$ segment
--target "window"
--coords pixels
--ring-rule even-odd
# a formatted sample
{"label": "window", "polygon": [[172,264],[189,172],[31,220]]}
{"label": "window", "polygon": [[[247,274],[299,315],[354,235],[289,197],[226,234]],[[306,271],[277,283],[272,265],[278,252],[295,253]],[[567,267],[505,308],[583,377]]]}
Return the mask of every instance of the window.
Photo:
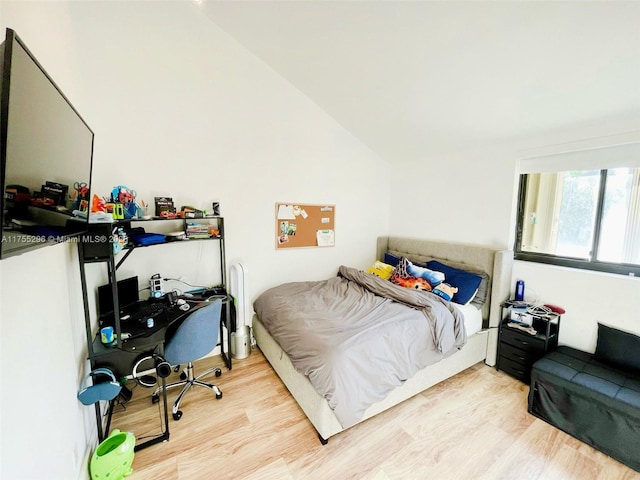
{"label": "window", "polygon": [[[549,162],[525,161],[526,169],[533,171],[522,173],[520,183],[515,253],[517,259],[630,275],[640,275],[640,169],[624,155],[622,162],[632,166],[617,166],[611,161],[601,163],[614,164],[613,168],[591,169],[574,169],[535,172],[537,163],[548,168]],[[565,165],[573,167],[576,162],[563,162],[561,158],[554,158],[556,168]],[[600,163],[586,161],[582,164]]]}

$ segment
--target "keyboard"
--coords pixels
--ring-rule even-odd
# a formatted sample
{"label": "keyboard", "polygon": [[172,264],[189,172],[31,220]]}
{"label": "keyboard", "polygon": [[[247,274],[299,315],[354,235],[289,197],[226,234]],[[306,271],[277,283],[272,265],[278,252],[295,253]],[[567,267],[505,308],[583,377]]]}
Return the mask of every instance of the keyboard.
{"label": "keyboard", "polygon": [[145,322],[148,318],[152,318],[161,313],[165,312],[169,307],[166,303],[162,302],[155,302],[151,303],[143,303],[133,312],[129,316],[126,320],[131,321]]}

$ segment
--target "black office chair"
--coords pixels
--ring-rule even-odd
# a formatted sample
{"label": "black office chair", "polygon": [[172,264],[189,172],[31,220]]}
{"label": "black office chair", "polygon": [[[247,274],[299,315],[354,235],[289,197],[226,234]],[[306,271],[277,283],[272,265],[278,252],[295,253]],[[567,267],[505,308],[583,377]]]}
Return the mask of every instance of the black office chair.
{"label": "black office chair", "polygon": [[[222,302],[219,298],[208,305],[198,308],[185,319],[172,334],[168,334],[165,344],[164,353],[164,359],[170,364],[174,366],[187,363],[186,372],[182,375],[183,381],[167,384],[164,388],[169,389],[184,386],[173,405],[172,412],[174,420],[179,420],[182,416],[182,412],[179,408],[182,400],[191,387],[195,385],[207,388],[214,391],[218,400],[222,397],[222,393],[216,385],[200,381],[202,377],[214,372],[217,378],[222,374],[221,368],[212,368],[195,377],[192,362],[203,357],[212,351],[218,343],[221,315]],[[159,386],[152,395],[152,401],[155,403],[159,401],[159,395],[163,387]]]}

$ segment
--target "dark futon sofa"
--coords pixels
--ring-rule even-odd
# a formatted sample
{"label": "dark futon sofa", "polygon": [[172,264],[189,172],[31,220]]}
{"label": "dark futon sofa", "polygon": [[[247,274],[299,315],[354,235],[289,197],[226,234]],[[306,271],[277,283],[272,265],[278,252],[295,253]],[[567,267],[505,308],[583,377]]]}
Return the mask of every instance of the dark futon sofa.
{"label": "dark futon sofa", "polygon": [[591,354],[562,345],[533,364],[531,374],[531,385],[528,400],[528,409],[530,413],[640,472],[640,337],[599,324],[596,352]]}

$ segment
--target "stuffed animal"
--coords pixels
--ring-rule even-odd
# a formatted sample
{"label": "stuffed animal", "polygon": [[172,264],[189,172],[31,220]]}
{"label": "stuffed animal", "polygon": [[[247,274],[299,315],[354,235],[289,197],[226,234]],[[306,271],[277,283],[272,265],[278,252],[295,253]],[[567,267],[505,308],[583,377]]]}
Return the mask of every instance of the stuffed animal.
{"label": "stuffed animal", "polygon": [[377,276],[385,280],[389,280],[393,272],[394,267],[379,261],[376,261],[373,266],[372,266],[366,271],[369,273]]}
{"label": "stuffed animal", "polygon": [[411,276],[423,278],[425,280],[433,287],[438,285],[445,280],[445,275],[441,272],[431,270],[414,264],[408,261],[407,271]]}
{"label": "stuffed animal", "polygon": [[418,290],[425,291],[431,291],[432,287],[427,281],[422,278],[414,277],[402,277],[398,275],[394,275],[390,278],[391,282],[402,287]]}
{"label": "stuffed animal", "polygon": [[446,283],[441,283],[435,287],[431,292],[439,296],[447,301],[451,301],[454,295],[459,289],[450,285]]}

